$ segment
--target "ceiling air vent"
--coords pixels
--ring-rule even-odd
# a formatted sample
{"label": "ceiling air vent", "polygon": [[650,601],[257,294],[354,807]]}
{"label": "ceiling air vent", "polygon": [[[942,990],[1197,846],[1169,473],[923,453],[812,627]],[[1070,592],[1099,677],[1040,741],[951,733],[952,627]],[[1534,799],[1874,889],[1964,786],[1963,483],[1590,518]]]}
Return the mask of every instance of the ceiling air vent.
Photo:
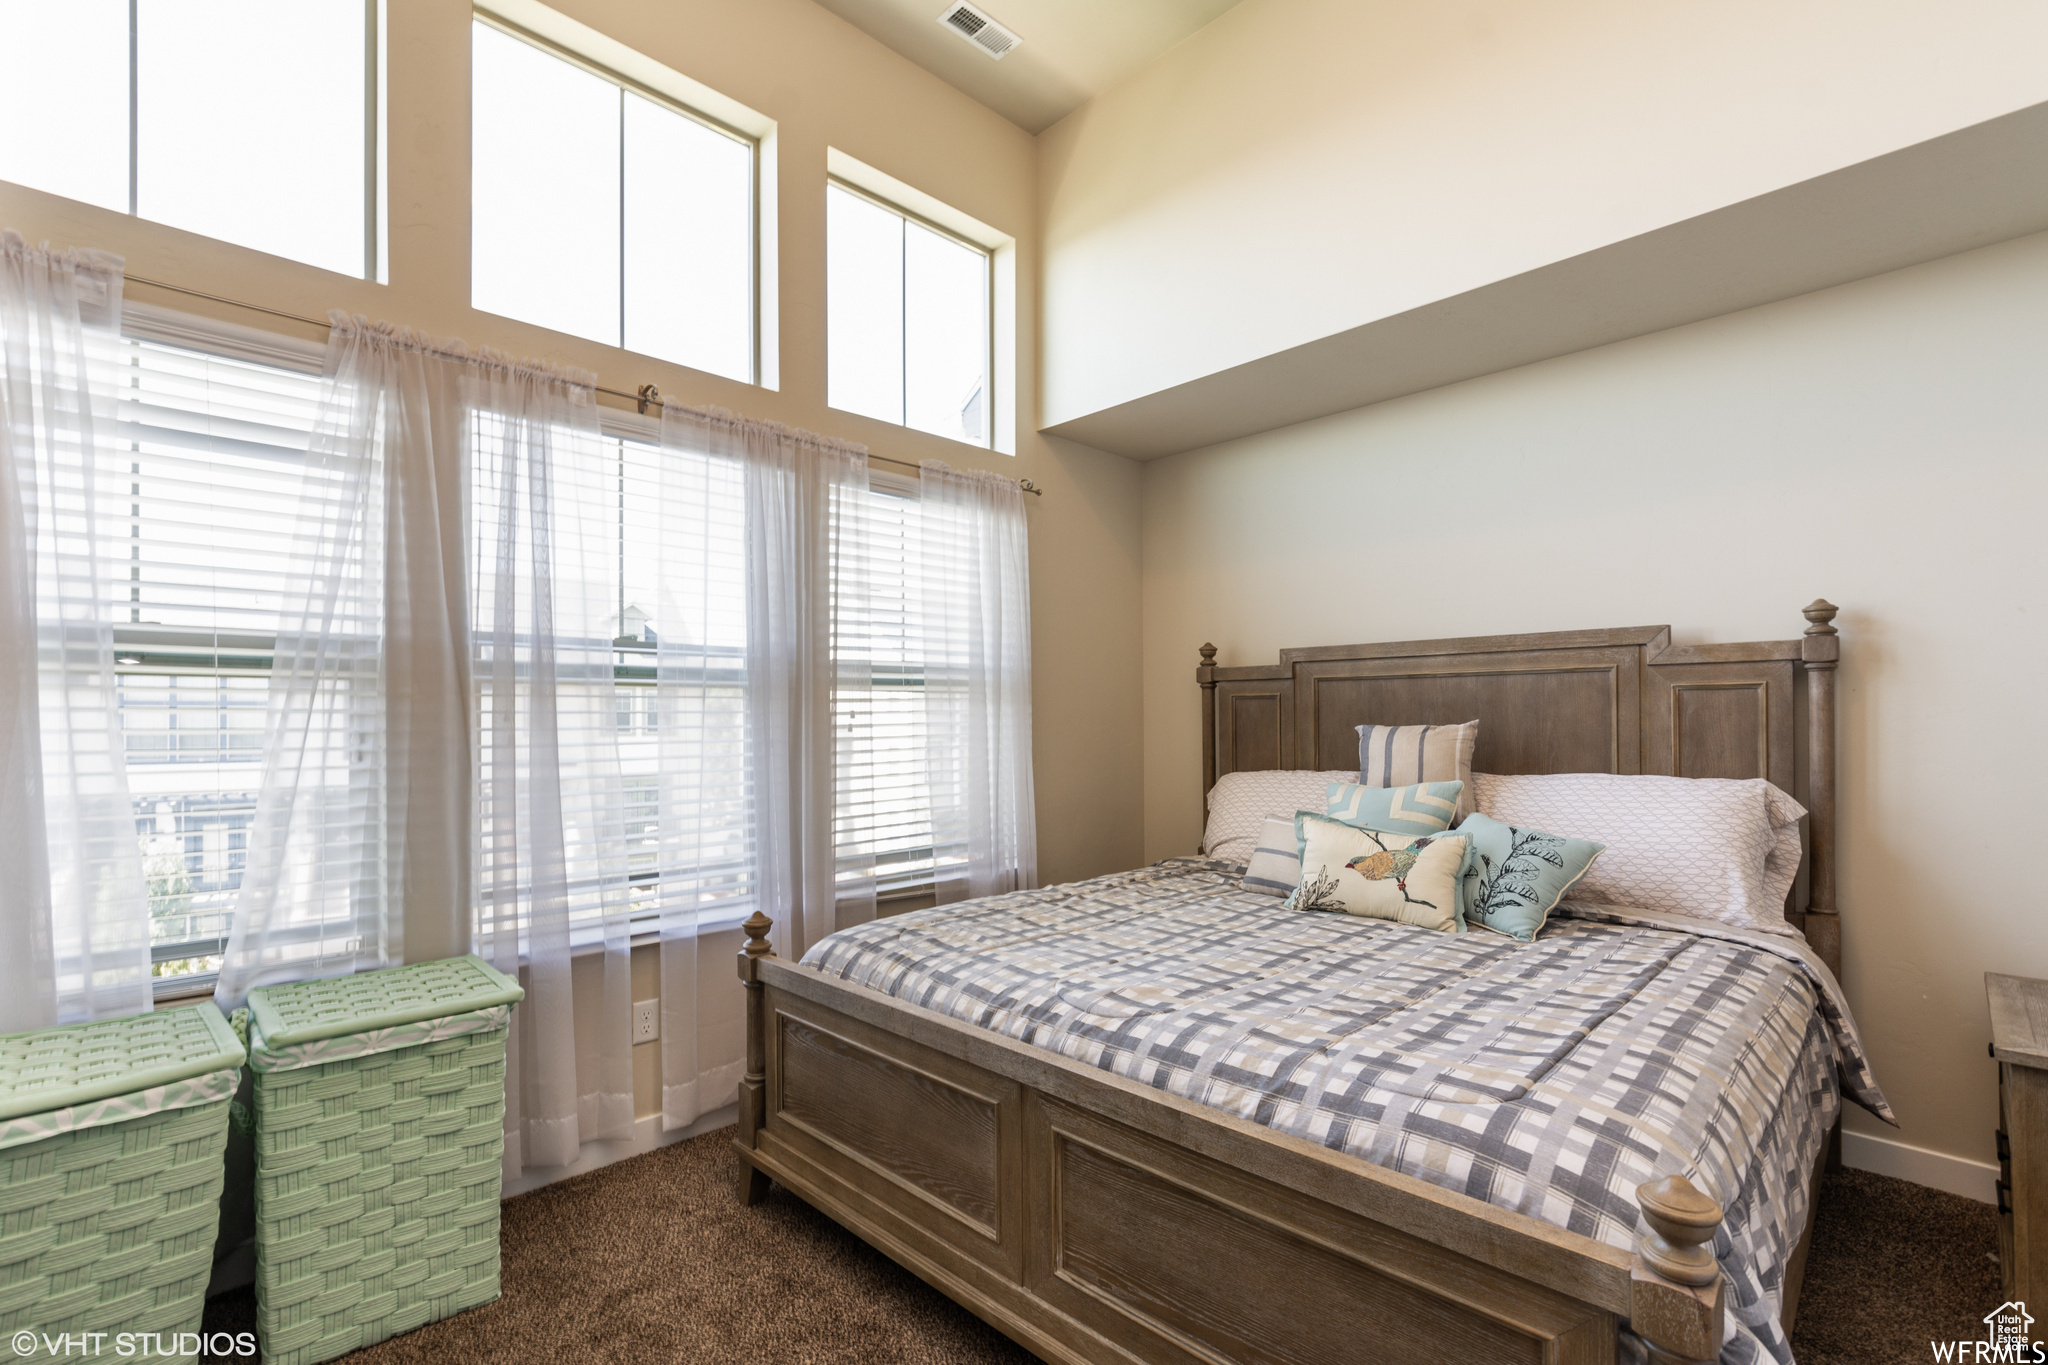
{"label": "ceiling air vent", "polygon": [[998,61],[1022,43],[1021,38],[995,21],[988,15],[971,4],[956,2],[938,17],[939,22]]}

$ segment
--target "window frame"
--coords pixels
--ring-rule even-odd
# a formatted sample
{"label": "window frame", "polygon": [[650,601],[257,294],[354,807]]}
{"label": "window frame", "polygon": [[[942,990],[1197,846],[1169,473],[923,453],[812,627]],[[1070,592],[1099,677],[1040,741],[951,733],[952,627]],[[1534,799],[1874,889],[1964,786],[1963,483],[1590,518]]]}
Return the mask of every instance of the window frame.
{"label": "window frame", "polygon": [[[875,421],[979,449],[999,451],[996,435],[997,393],[997,268],[999,249],[987,245],[830,170],[825,178],[828,191],[836,188],[933,233],[979,255],[983,261],[983,378],[984,437],[979,443],[911,427],[907,421],[909,374],[906,354],[900,386],[903,392],[905,422],[888,423],[886,419],[869,417]],[[825,294],[825,328],[829,358],[831,326],[829,277]],[[907,338],[908,316],[899,316],[899,332]],[[830,379],[828,358],[827,389],[829,407]],[[828,225],[827,258],[830,252]],[[832,408],[836,413],[851,410]]]}
{"label": "window frame", "polygon": [[[926,842],[918,847],[893,850],[888,863],[871,854],[866,877],[846,877],[848,866],[859,867],[862,857],[843,858],[838,847],[839,810],[835,783],[833,824],[835,885],[868,880],[873,884],[876,903],[884,905],[929,900],[937,889],[942,868],[959,866],[959,859],[949,858],[942,864],[940,848],[933,829],[927,829]],[[865,497],[892,499],[914,509],[913,515],[922,516],[922,487],[916,476],[875,469],[871,465]],[[914,665],[907,665],[905,673],[887,685],[923,695],[927,682],[923,659]],[[884,870],[890,863],[924,863],[923,867],[913,873],[890,875]],[[835,709],[834,724],[839,723]]]}
{"label": "window frame", "polygon": [[[117,676],[245,677],[257,674],[268,678],[273,662],[275,636],[253,632],[219,633],[198,628],[124,623],[113,626]],[[326,345],[132,300],[123,301],[121,340],[146,342],[312,376],[324,372]],[[152,995],[157,1002],[209,993],[219,973],[204,972],[155,977],[156,963],[223,953],[225,937],[151,944]]]}
{"label": "window frame", "polygon": [[[385,40],[388,27],[385,12],[386,0],[361,0],[364,27],[363,116],[363,258],[358,278],[383,284],[388,278],[388,249],[385,208],[387,171],[386,98],[388,79]],[[149,222],[160,222],[139,213],[140,171],[140,17],[135,0],[129,0],[127,24],[126,208],[126,216]],[[230,238],[209,238],[248,250],[265,251]],[[295,264],[325,268],[295,259]]]}
{"label": "window frame", "polygon": [[[674,95],[609,66],[481,4],[472,5],[472,20],[569,63],[597,78],[650,101],[716,133],[745,145],[749,152],[748,225],[749,377],[740,382],[766,388],[768,367],[764,341],[766,302],[763,281],[763,180],[764,138],[690,105]],[[607,343],[627,351],[625,298],[630,277],[623,247],[625,234],[624,207],[625,180],[630,167],[625,158],[622,129],[621,155],[620,272],[620,328],[617,340]],[[677,361],[660,361],[690,368]]]}
{"label": "window frame", "polygon": [[[658,646],[620,636],[613,639],[613,678],[615,706],[621,698],[620,687],[644,688],[652,702],[658,666]],[[599,410],[599,434],[604,440],[621,442],[621,494],[623,498],[624,444],[635,444],[648,448],[658,457],[662,452],[660,422],[656,418],[606,409]],[[753,910],[751,897],[709,913],[699,920],[700,933],[737,927]],[[652,909],[629,914],[628,931],[632,943],[652,942],[659,937],[660,911]],[[602,927],[576,926],[571,931],[571,953],[599,950],[603,945]],[[653,870],[627,875],[630,888],[658,884],[662,869],[657,865]],[[735,674],[744,687],[746,676],[744,649]],[[618,546],[622,560],[627,548],[622,525]],[[623,576],[620,581],[622,611],[625,606]],[[747,858],[752,863],[753,851],[750,843]]]}

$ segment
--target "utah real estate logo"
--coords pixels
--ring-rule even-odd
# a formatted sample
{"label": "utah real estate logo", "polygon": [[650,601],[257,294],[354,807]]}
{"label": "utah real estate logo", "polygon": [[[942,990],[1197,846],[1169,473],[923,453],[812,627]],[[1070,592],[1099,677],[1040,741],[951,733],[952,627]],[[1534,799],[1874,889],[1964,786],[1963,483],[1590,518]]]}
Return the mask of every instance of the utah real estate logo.
{"label": "utah real estate logo", "polygon": [[2033,1342],[2030,1329],[2033,1319],[2022,1301],[2008,1301],[1984,1317],[1987,1330],[1986,1339],[1977,1341],[1938,1341],[1930,1343],[1934,1360],[1959,1365],[1998,1362],[2048,1362],[2048,1344]]}

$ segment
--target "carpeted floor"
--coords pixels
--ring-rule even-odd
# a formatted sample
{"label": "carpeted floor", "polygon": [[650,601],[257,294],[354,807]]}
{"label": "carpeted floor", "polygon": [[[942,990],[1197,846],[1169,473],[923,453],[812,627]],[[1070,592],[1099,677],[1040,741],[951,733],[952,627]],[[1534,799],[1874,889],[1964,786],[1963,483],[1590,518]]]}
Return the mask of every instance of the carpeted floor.
{"label": "carpeted floor", "polygon": [[[739,1365],[1026,1365],[1035,1358],[780,1188],[753,1210],[737,1205],[736,1165],[727,1128],[509,1200],[503,1209],[504,1296],[498,1301],[349,1356],[352,1365],[468,1365],[512,1361],[598,1363],[729,1362]],[[1800,1365],[1876,1365],[1929,1359],[1928,1341],[1981,1338],[1981,1316],[2000,1305],[1994,1212],[1988,1206],[1869,1173],[1852,1171],[1826,1178],[1795,1338]],[[254,1294],[246,1289],[223,1295],[208,1305],[206,1332],[254,1331]]]}
{"label": "carpeted floor", "polygon": [[1799,1365],[1925,1365],[1932,1357],[1930,1342],[1985,1339],[1984,1317],[2003,1303],[1997,1260],[1997,1216],[1993,1206],[1864,1171],[1846,1170],[1823,1180],[1806,1279],[1796,1317],[1793,1344]]}

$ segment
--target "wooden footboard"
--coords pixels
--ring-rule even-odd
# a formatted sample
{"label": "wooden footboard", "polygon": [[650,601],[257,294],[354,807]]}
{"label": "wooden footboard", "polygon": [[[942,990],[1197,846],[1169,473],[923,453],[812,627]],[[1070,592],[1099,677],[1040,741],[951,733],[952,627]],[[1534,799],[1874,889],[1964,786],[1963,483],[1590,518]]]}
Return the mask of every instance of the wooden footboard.
{"label": "wooden footboard", "polygon": [[1059,1362],[1551,1362],[1614,1362],[1621,1318],[1670,1362],[1717,1356],[1723,1320],[1719,1269],[1697,1244],[1713,1236],[1722,1211],[1678,1177],[1642,1187],[1652,1232],[1635,1255],[1192,1104],[773,959],[757,913],[739,967],[749,995],[747,1078],[742,1082],[738,1139],[743,1200],[758,1201],[771,1176],[1042,1357]]}

